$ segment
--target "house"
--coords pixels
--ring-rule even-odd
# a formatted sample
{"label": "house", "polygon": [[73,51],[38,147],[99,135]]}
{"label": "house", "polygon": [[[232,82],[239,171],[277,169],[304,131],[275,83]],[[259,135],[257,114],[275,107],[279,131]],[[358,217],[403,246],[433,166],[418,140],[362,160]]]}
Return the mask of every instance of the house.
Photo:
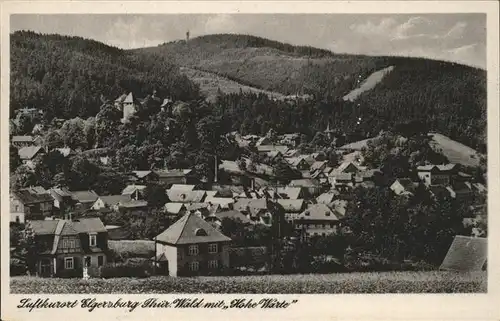
{"label": "house", "polygon": [[225,269],[228,269],[230,265],[229,258],[229,246],[231,239],[220,232],[203,219],[193,213],[187,213],[181,218],[162,233],[155,237],[155,262],[164,273],[174,277],[177,276],[186,276],[216,274],[223,274]]}
{"label": "house", "polygon": [[23,147],[18,150],[18,154],[23,164],[24,164],[30,168],[34,168],[35,167],[34,160],[36,156],[41,154],[45,152],[44,151],[42,147],[38,146],[26,146],[28,147]]}
{"label": "house", "polygon": [[321,235],[324,236],[329,234],[336,233],[340,215],[334,211],[324,204],[310,204],[306,210],[300,214],[295,223],[295,228],[304,232],[304,236],[308,237]]}
{"label": "house", "polygon": [[391,183],[390,189],[397,195],[413,195],[413,193],[418,186],[418,183],[412,181],[411,179],[407,178],[399,178],[394,181],[392,185]]}
{"label": "house", "polygon": [[256,147],[259,154],[266,154],[269,152],[274,151],[278,151],[282,154],[284,154],[287,152],[288,148],[287,146],[281,145],[260,145]]}
{"label": "house", "polygon": [[131,200],[131,196],[129,195],[112,195],[108,196],[102,196],[98,197],[98,198],[91,207],[93,210],[97,210],[105,208],[114,208],[121,202],[127,202]]}
{"label": "house", "polygon": [[228,210],[229,207],[226,207],[226,209],[224,209],[218,204],[212,204],[208,203],[204,202],[206,203],[193,203],[186,205],[186,211],[194,213],[200,216],[205,218],[223,210]]}
{"label": "house", "polygon": [[[359,172],[360,172],[366,169],[351,161],[347,161],[342,163],[339,167],[335,169],[328,174],[328,180],[332,186],[339,185],[348,185],[354,183],[354,175]],[[344,174],[351,174],[349,175],[342,175]]]}
{"label": "house", "polygon": [[205,198],[204,202],[211,205],[218,205],[222,208],[228,209],[232,209],[235,202],[234,198],[218,197],[208,197],[206,198]]}
{"label": "house", "polygon": [[371,169],[367,170],[364,170],[360,171],[355,175],[361,179],[361,182],[375,182],[381,178],[382,174],[381,170],[377,169]]}
{"label": "house", "polygon": [[158,175],[158,181],[166,185],[177,184],[193,184],[197,183],[196,177],[193,170],[189,169],[174,169],[170,170],[159,170],[154,172]]}
{"label": "house", "polygon": [[36,257],[37,275],[46,277],[48,276],[67,277],[82,277],[84,267],[87,267],[90,276],[97,271],[98,267],[106,264],[108,247],[108,233],[100,218],[83,218],[79,220],[38,220],[29,222],[29,227],[33,232],[38,251]]}
{"label": "house", "polygon": [[244,224],[252,224],[252,223],[242,212],[234,210],[224,210],[226,211],[221,211],[212,215],[206,216],[205,220],[213,225],[213,226],[220,227],[224,219],[232,219],[238,221],[239,221]]}
{"label": "house", "polygon": [[289,146],[295,147],[299,145],[300,141],[300,134],[298,133],[293,133],[289,134],[285,134],[281,136],[281,138],[280,143],[284,145]]}
{"label": "house", "polygon": [[285,161],[293,168],[295,168],[302,171],[303,170],[309,171],[310,167],[310,164],[307,162],[305,157],[299,156],[297,157],[289,157],[285,158]]}
{"label": "house", "polygon": [[179,217],[185,214],[187,210],[186,205],[187,204],[181,203],[177,203],[169,202],[164,205],[164,209],[165,213],[169,216],[175,217]]}
{"label": "house", "polygon": [[315,170],[317,171],[312,172],[309,178],[310,178],[314,179],[320,182],[320,184],[329,184],[328,177],[324,172],[320,170]]}
{"label": "house", "polygon": [[63,212],[68,209],[71,209],[75,204],[75,202],[72,196],[73,195],[67,188],[61,187],[56,187],[49,189],[49,193],[52,197],[54,201],[54,207],[58,209],[62,212]]}
{"label": "house", "polygon": [[146,190],[146,185],[137,185],[133,184],[125,187],[123,191],[122,190],[121,195],[126,195],[130,196],[131,199],[139,200],[144,198],[145,188]]}
{"label": "house", "polygon": [[448,164],[444,165],[432,165],[418,166],[417,171],[418,177],[427,185],[449,185],[451,181],[453,176],[456,174],[457,168],[456,164]]}
{"label": "house", "polygon": [[271,151],[266,154],[267,161],[273,162],[277,160],[278,159],[283,157],[282,153],[279,151]]}
{"label": "house", "polygon": [[53,205],[53,199],[51,195],[47,193],[40,194],[30,189],[23,189],[15,191],[11,191],[10,196],[10,222],[23,223],[28,220],[39,219],[43,219],[52,215]]}
{"label": "house", "polygon": [[272,215],[269,209],[269,205],[267,199],[258,199],[240,198],[233,204],[233,209],[241,212],[247,216],[252,222],[256,223],[260,223],[266,225],[271,225],[272,219]]}
{"label": "house", "polygon": [[306,207],[306,202],[302,199],[278,199],[277,202],[280,206],[282,206],[285,212],[285,220],[289,221],[293,221],[298,218],[299,214],[303,211],[304,211]]}
{"label": "house", "polygon": [[296,200],[297,199],[301,199],[307,196],[307,191],[302,187],[295,187],[287,186],[285,187],[279,187],[277,188],[277,192],[279,196],[279,198]]}
{"label": "house", "polygon": [[136,100],[132,92],[131,92],[127,95],[123,94],[115,100],[115,107],[121,111],[122,113],[122,120],[121,120],[123,123],[128,122],[131,117],[138,111],[139,107],[139,103],[137,99]]}
{"label": "house", "polygon": [[11,140],[11,144],[16,147],[19,148],[31,146],[41,146],[43,143],[43,139],[39,136],[12,136]]}
{"label": "house", "polygon": [[172,188],[168,190],[167,191],[168,198],[171,202],[186,203],[198,203],[203,202],[206,196],[206,192],[202,190],[191,190],[191,191],[183,189],[177,188]]}
{"label": "house", "polygon": [[282,155],[286,158],[297,157],[300,155],[300,151],[296,149],[291,149],[287,150],[287,152]]}
{"label": "house", "polygon": [[271,144],[271,140],[267,137],[260,137],[256,142],[255,144],[256,146],[267,145]]}
{"label": "house", "polygon": [[311,197],[314,197],[320,194],[322,189],[321,185],[319,181],[312,178],[307,178],[309,179],[300,179],[292,180],[289,184],[289,186],[294,187],[300,187],[305,189]]}
{"label": "house", "polygon": [[474,195],[473,192],[473,188],[470,182],[455,181],[457,182],[452,182],[451,186],[447,186],[448,191],[449,191],[452,198],[455,198],[461,200],[462,202],[466,202],[471,203],[473,200]]}
{"label": "house", "polygon": [[311,166],[309,170],[311,171],[309,172],[322,171],[327,166],[327,162],[325,161],[315,161]]}
{"label": "house", "polygon": [[151,182],[155,182],[159,180],[159,176],[154,171],[144,170],[136,170],[131,172],[132,178],[132,180],[136,183],[141,184],[145,184]]}
{"label": "house", "polygon": [[93,191],[91,190],[87,190],[89,191],[72,191],[72,198],[77,206],[82,209],[87,208],[91,208],[94,203],[96,202],[99,197],[99,195]]}
{"label": "house", "polygon": [[114,206],[114,210],[127,213],[129,215],[143,215],[146,210],[148,205],[147,201],[141,200],[135,200],[131,199],[133,200],[123,201],[125,202],[120,202]]}
{"label": "house", "polygon": [[54,150],[58,151],[59,153],[65,157],[75,156],[75,151],[70,148],[66,147],[64,148],[55,148]]}
{"label": "house", "polygon": [[323,204],[328,205],[334,202],[334,201],[340,194],[338,191],[334,190],[332,191],[326,192],[320,195],[316,198],[316,202],[320,204]]}

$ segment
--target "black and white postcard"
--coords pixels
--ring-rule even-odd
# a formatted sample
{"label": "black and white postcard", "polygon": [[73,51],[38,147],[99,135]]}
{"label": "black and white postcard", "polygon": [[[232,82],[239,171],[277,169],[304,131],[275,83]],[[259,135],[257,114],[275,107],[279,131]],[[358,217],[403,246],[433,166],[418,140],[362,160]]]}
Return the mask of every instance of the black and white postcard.
{"label": "black and white postcard", "polygon": [[499,320],[498,214],[500,197],[498,82],[498,2],[489,1],[222,2],[99,2],[7,2],[2,2],[1,64],[2,246],[2,320],[173,320],[268,319]]}

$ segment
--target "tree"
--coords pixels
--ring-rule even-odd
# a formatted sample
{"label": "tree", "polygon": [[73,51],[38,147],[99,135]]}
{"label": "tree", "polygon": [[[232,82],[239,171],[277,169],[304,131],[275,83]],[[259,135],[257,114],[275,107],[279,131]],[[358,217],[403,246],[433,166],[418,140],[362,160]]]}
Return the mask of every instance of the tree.
{"label": "tree", "polygon": [[146,186],[144,193],[144,197],[147,202],[148,202],[148,206],[154,208],[159,208],[163,206],[168,200],[165,187],[163,185],[155,183],[148,183]]}
{"label": "tree", "polygon": [[52,129],[46,133],[46,134],[44,138],[44,142],[47,148],[50,150],[57,148],[65,147],[64,146],[64,141],[60,134],[58,130]]}
{"label": "tree", "polygon": [[60,134],[62,138],[65,145],[73,149],[86,149],[87,145],[87,140],[85,136],[85,123],[82,119],[77,117],[78,118],[71,119],[64,122],[60,130]]}
{"label": "tree", "polygon": [[[59,174],[63,175],[63,177],[69,177],[70,165],[69,160],[64,156],[57,150],[52,150],[47,153],[42,155],[37,161],[35,169],[35,173],[38,183],[46,188],[50,187],[54,185],[54,178]],[[58,180],[65,180],[67,179],[62,179],[58,176]]]}
{"label": "tree", "polygon": [[9,161],[10,171],[11,173],[15,171],[21,163],[21,161],[20,157],[18,153],[18,149],[15,146],[11,145],[10,144],[9,150],[10,154],[9,157]]}
{"label": "tree", "polygon": [[36,176],[32,169],[25,165],[21,165],[15,170],[14,174],[14,178],[13,182],[14,182],[13,186],[15,189],[20,188],[28,187],[29,186],[36,185],[37,181]]}

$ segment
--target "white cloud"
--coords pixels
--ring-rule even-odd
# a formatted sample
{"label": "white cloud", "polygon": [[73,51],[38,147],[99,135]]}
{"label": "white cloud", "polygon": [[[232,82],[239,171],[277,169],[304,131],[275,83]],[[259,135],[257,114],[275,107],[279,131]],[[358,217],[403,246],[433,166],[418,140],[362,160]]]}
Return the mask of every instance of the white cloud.
{"label": "white cloud", "polygon": [[363,24],[351,24],[350,27],[351,30],[361,34],[368,35],[384,35],[388,33],[393,33],[394,28],[397,24],[396,20],[392,18],[386,18],[381,20],[379,24],[374,24],[371,20]]}

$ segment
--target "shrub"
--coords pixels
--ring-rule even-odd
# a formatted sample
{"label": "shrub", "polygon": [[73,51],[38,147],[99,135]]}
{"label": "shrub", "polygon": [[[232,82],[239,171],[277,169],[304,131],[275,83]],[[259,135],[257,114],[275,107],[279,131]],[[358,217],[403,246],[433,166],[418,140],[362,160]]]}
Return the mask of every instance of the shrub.
{"label": "shrub", "polygon": [[10,261],[10,275],[13,276],[25,275],[27,271],[26,264],[21,260],[17,258],[11,258]]}
{"label": "shrub", "polygon": [[112,263],[104,265],[100,268],[99,275],[103,278],[130,277],[149,277],[152,273],[152,266],[149,260],[140,258],[128,258],[125,262],[121,263]]}

